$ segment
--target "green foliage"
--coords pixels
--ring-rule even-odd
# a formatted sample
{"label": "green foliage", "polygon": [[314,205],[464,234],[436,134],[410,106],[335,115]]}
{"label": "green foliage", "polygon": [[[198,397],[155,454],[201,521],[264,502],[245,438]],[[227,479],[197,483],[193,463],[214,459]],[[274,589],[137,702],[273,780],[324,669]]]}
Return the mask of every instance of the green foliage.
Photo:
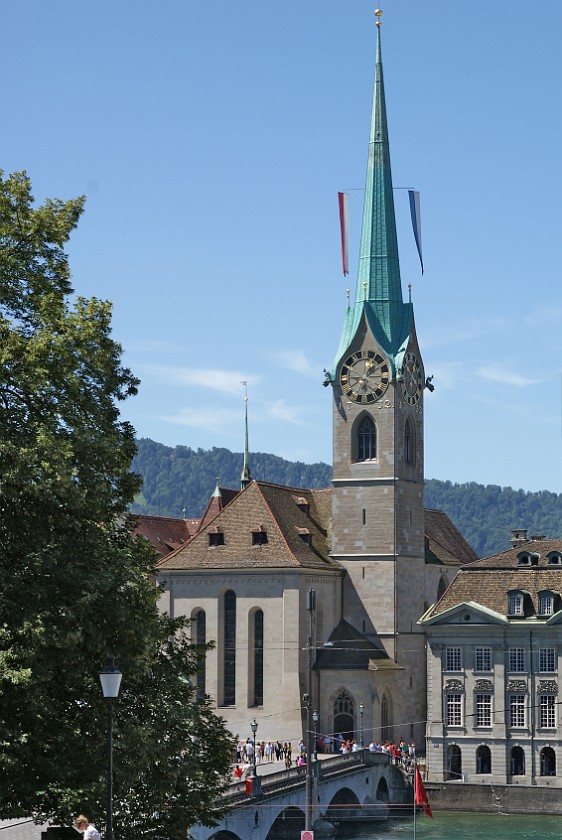
{"label": "green foliage", "polygon": [[79,298],[70,303],[70,272],[63,246],[82,213],[83,201],[49,201],[34,210],[29,179],[23,173],[4,178],[0,171],[0,573],[0,815],[51,817],[66,825],[81,810],[102,824],[106,810],[107,716],[97,674],[111,650],[123,672],[122,695],[115,704],[115,821],[119,838],[186,838],[189,824],[212,819],[230,759],[230,737],[221,719],[215,716],[207,702],[197,703],[191,679],[202,651],[189,644],[184,623],[159,615],[154,580],[154,553],[145,541],[131,539],[124,515],[141,483],[129,467],[136,448],[132,426],[119,420],[118,403],[136,392],[138,381],[121,363],[121,348],[110,336],[111,306],[107,302]]}
{"label": "green foliage", "polygon": [[[562,534],[562,495],[544,491],[534,493],[491,485],[486,486],[475,483],[459,484],[431,479],[426,482],[425,506],[446,512],[479,556],[484,557],[509,548],[512,528],[527,527],[530,533],[556,538]],[[150,513],[155,515],[196,517],[202,515],[218,477],[222,486],[238,488],[243,455],[221,448],[214,448],[208,451],[180,446],[172,448],[148,439],[140,439],[132,467],[143,478],[142,493],[137,494],[132,510],[137,513]],[[251,453],[250,461],[253,478],[289,486],[314,488],[331,486],[331,467],[322,463],[307,465],[299,462],[293,463],[269,454]]]}
{"label": "green foliage", "polygon": [[531,492],[493,485],[484,486],[476,483],[457,484],[433,479],[426,481],[425,502],[426,507],[442,510],[448,515],[480,557],[486,557],[510,548],[511,530],[525,527],[530,535],[542,535],[552,539],[562,536],[562,495],[547,491]]}
{"label": "green foliage", "polygon": [[[172,448],[148,439],[137,440],[137,452],[132,464],[132,469],[143,477],[142,494],[136,497],[131,512],[167,516],[183,517],[201,516],[219,478],[220,486],[236,488],[240,486],[240,476],[244,456],[224,448],[214,448],[210,450],[196,450],[183,446]],[[299,462],[291,462],[274,455],[252,452],[250,458],[252,476],[261,480],[292,487],[317,488],[329,486],[331,479],[331,467],[321,463],[309,465]]]}

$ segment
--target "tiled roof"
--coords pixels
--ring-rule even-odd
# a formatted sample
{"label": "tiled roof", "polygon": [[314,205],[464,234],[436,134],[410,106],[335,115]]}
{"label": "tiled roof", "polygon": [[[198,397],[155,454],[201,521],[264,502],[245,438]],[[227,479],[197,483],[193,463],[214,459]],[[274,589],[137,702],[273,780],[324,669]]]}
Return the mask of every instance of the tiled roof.
{"label": "tiled roof", "polygon": [[165,556],[185,544],[191,537],[188,526],[188,521],[184,519],[146,515],[135,515],[132,519],[134,525],[132,536],[140,535],[151,542],[160,555]]}
{"label": "tiled roof", "polygon": [[521,553],[530,553],[538,555],[538,567],[548,566],[548,555],[552,552],[558,552],[562,554],[562,540],[542,540],[529,540],[503,552],[478,560],[470,565],[480,568],[515,568],[518,564],[518,558]]}
{"label": "tiled roof", "polygon": [[377,647],[359,631],[346,621],[342,619],[332,633],[329,639],[329,644],[318,651],[314,670],[391,670],[402,669],[382,649]]}
{"label": "tiled roof", "polygon": [[[530,610],[526,612],[527,617],[536,615],[538,607],[538,593],[542,591],[562,592],[562,566],[547,565],[547,556],[549,552],[562,552],[562,540],[542,540],[529,542],[493,556],[479,560],[463,567],[442,597],[426,614],[424,618],[429,619],[460,604],[473,602],[502,615],[507,615],[507,593],[513,590],[529,593],[530,603]],[[537,565],[524,566],[518,565],[518,558],[523,551],[539,555]]]}
{"label": "tiled roof", "polygon": [[[217,488],[217,491],[211,496],[197,530],[198,531],[206,527],[232,500],[242,491],[229,488]],[[196,533],[194,530],[192,533]]]}
{"label": "tiled roof", "polygon": [[[160,570],[217,568],[231,569],[268,567],[273,568],[287,567],[335,570],[341,567],[329,557],[331,507],[329,490],[304,490],[253,481],[212,519],[203,524],[199,532],[189,543],[160,561]],[[268,538],[265,544],[253,545],[252,533],[257,531],[265,532]],[[225,544],[210,546],[209,534],[222,532]],[[309,507],[308,514],[301,510],[294,496],[306,499]],[[299,533],[299,529],[306,529],[310,544]]]}
{"label": "tiled roof", "polygon": [[446,564],[453,563],[471,563],[479,558],[478,556],[449,518],[444,512],[432,509],[425,509],[425,535],[429,542],[430,551],[437,559]]}

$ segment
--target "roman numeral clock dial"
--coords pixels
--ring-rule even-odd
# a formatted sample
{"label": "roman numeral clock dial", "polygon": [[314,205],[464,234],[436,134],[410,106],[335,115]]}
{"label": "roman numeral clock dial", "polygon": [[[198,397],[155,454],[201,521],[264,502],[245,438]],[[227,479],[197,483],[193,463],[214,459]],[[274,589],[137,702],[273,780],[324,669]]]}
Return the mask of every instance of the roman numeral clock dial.
{"label": "roman numeral clock dial", "polygon": [[354,353],[345,360],[340,373],[340,382],[343,392],[348,399],[360,404],[369,404],[378,400],[386,392],[389,382],[389,367],[387,361],[378,353],[368,350],[362,350]]}
{"label": "roman numeral clock dial", "polygon": [[404,359],[403,369],[402,392],[405,402],[411,405],[415,405],[420,399],[423,388],[423,380],[421,367],[415,355],[411,352],[407,352]]}

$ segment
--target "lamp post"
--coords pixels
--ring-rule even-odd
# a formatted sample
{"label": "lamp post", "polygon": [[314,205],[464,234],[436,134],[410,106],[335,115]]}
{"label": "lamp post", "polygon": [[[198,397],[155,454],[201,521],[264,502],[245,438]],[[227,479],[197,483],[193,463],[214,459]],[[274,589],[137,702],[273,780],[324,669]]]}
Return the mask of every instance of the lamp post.
{"label": "lamp post", "polygon": [[113,840],[113,700],[118,697],[122,675],[121,671],[115,664],[115,658],[109,655],[105,666],[99,675],[103,695],[108,703],[109,720],[108,733],[108,761],[107,784],[107,811],[106,840]]}
{"label": "lamp post", "polygon": [[363,720],[364,710],[364,706],[362,703],[359,706],[360,720],[360,746],[362,750],[364,746],[363,731]]}
{"label": "lamp post", "polygon": [[250,725],[253,737],[253,743],[252,766],[252,774],[255,779],[257,774],[256,759],[256,733],[258,728],[258,724],[255,717],[253,721]]}
{"label": "lamp post", "polygon": [[312,677],[314,633],[314,625],[316,605],[316,590],[310,589],[307,594],[307,608],[309,612],[310,622],[309,636],[307,648],[308,650],[307,673],[307,693],[304,698],[306,705],[306,761],[305,798],[306,802],[305,817],[305,831],[312,831],[312,756],[313,752],[312,737],[312,716],[311,711]]}
{"label": "lamp post", "polygon": [[317,727],[319,716],[317,710],[315,710],[312,716],[314,724],[314,760],[317,761],[318,759],[318,753],[317,748],[318,742]]}

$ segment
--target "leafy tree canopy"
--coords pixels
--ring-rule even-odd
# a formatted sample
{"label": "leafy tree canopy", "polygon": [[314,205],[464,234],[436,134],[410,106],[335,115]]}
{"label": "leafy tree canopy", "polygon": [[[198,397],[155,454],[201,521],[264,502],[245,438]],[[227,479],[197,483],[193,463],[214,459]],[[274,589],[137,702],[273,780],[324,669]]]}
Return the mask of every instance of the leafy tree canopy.
{"label": "leafy tree canopy", "polygon": [[191,679],[204,652],[189,643],[186,624],[158,614],[152,548],[129,535],[125,514],[141,481],[129,468],[136,448],[133,427],[119,419],[118,403],[137,392],[138,380],[121,363],[121,348],[111,337],[111,305],[106,301],[71,297],[70,271],[64,247],[83,210],[83,199],[48,202],[35,209],[28,177],[23,172],[6,177],[0,172],[0,571],[0,814],[4,817],[31,814],[66,824],[81,810],[102,824],[106,809],[107,714],[97,674],[112,651],[123,673],[122,692],[115,704],[114,805],[116,832],[120,838],[186,838],[188,825],[216,818],[215,799],[223,788],[231,750],[231,736],[206,700],[197,703]]}

